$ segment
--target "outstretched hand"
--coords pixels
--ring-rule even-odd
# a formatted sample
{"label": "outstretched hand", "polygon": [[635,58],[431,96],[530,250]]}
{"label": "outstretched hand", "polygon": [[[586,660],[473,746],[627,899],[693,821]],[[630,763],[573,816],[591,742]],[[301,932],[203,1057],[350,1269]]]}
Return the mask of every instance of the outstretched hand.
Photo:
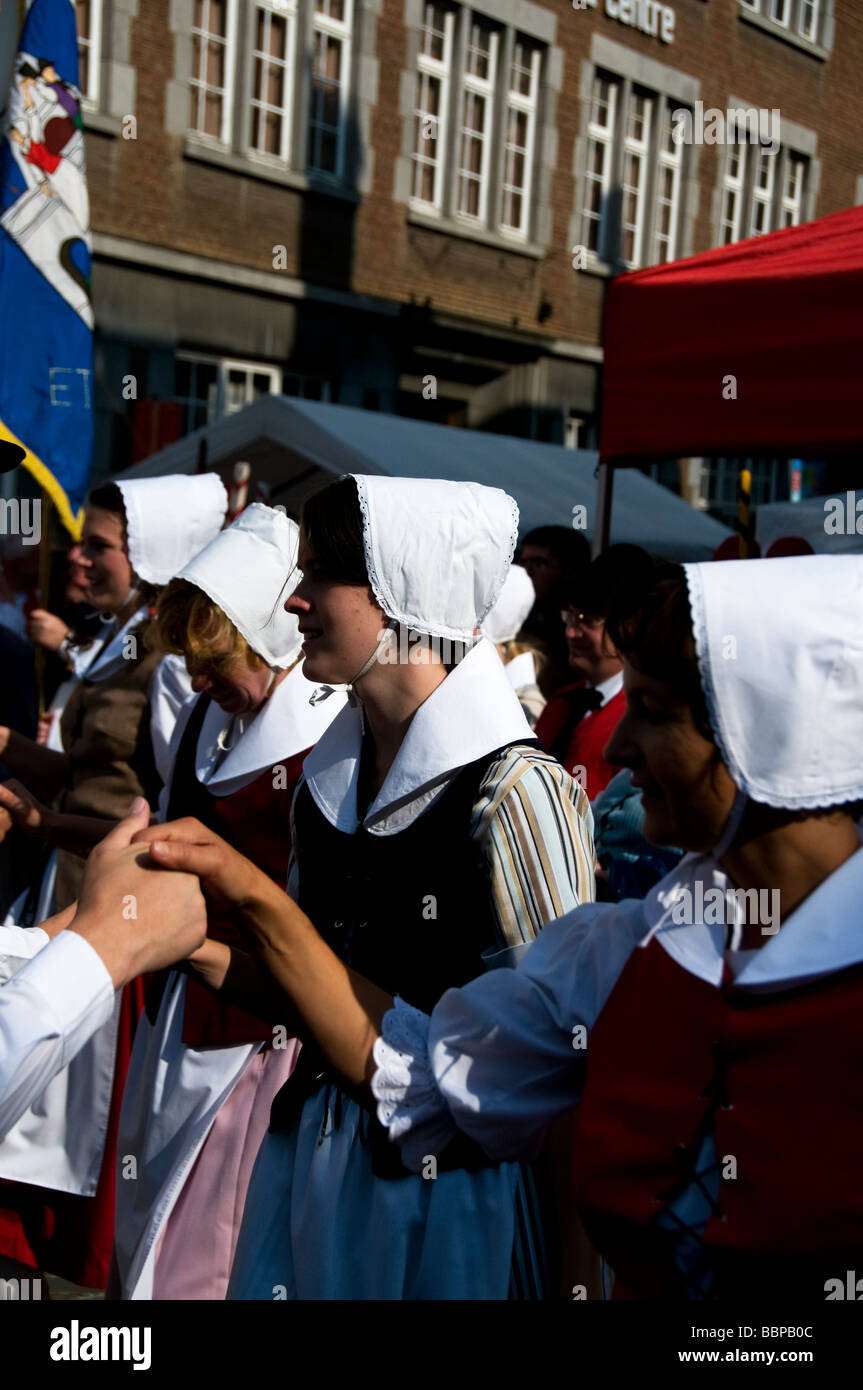
{"label": "outstretched hand", "polygon": [[153,860],[164,868],[196,875],[208,895],[217,907],[241,914],[260,899],[269,897],[274,886],[269,877],[214,832],[193,817],[151,826],[135,834],[133,844],[147,847]]}
{"label": "outstretched hand", "polygon": [[137,798],[129,815],[111,830],[91,853],[86,865],[77,913],[69,929],[84,936],[101,957],[117,989],[141,973],[164,968],[188,956],[203,944],[206,933],[206,907],[198,880],[192,872],[171,871],[154,863],[142,845],[133,841],[148,825],[150,809],[144,798]]}

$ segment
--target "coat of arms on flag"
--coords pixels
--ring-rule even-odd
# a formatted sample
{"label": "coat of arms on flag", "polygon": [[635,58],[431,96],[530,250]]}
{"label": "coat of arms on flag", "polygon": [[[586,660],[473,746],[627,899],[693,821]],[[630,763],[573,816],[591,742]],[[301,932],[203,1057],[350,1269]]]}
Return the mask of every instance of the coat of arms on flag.
{"label": "coat of arms on flag", "polygon": [[91,244],[80,90],[77,85],[78,47],[74,5],[70,0],[32,0],[21,34],[0,141],[0,436],[26,447],[25,466],[53,498],[68,529],[75,533],[90,471],[92,440],[92,342],[93,314],[90,292]]}
{"label": "coat of arms on flag", "polygon": [[90,327],[93,322],[89,291],[89,212],[85,173],[80,97],[77,87],[61,79],[51,59],[19,52],[13,79],[7,136],[20,175],[4,185],[1,224],[29,258]]}

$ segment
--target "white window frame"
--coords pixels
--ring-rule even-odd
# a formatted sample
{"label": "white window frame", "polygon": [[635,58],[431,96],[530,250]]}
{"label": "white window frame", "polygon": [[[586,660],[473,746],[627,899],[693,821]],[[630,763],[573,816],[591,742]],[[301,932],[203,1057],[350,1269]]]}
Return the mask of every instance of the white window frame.
{"label": "white window frame", "polygon": [[[747,160],[747,143],[739,137],[733,144],[729,144],[724,166],[720,231],[722,245],[732,244],[740,240],[745,207]],[[727,217],[728,200],[731,196],[735,199],[735,212],[732,220]],[[734,154],[737,158],[737,175],[731,175],[731,160]],[[727,227],[733,234],[727,241],[724,234]]]}
{"label": "white window frame", "polygon": [[[78,32],[78,51],[80,56],[82,47],[87,53],[88,88],[81,93],[83,105],[88,108],[98,108],[101,97],[101,61],[103,18],[103,0],[91,0],[90,21],[90,34],[85,38]],[[76,22],[78,8],[76,3]]]}
{"label": "white window frame", "polygon": [[[809,42],[816,43],[818,39],[821,4],[819,0],[799,0],[799,7],[797,27],[800,37]],[[808,29],[804,28],[804,15],[808,6],[811,6],[811,19]]]}
{"label": "white window frame", "polygon": [[[217,370],[216,385],[216,400],[212,410],[208,401],[208,425],[226,415],[228,375],[232,371],[244,371],[248,376],[247,387],[251,387],[252,375],[268,376],[272,388],[269,394],[281,394],[283,377],[281,368],[272,364],[250,360],[230,358],[187,350],[178,350],[175,354],[175,360],[203,366],[215,366]],[[240,410],[257,398],[250,388],[246,393],[247,398]]]}
{"label": "white window frame", "polygon": [[[466,38],[459,105],[458,149],[456,162],[455,213],[457,218],[473,226],[488,225],[488,215],[491,151],[494,134],[496,79],[499,59],[500,35],[484,17],[471,12],[468,16],[468,30]],[[479,174],[479,207],[476,215],[461,210],[463,183],[474,183],[478,180],[472,172],[465,170],[463,163],[466,138],[481,138],[481,168]],[[471,29],[474,24],[487,30],[490,39],[488,59],[489,78],[479,78],[467,70],[471,45]],[[481,100],[485,103],[485,120],[482,136],[478,137],[477,132],[466,127],[465,118],[469,96]]]}
{"label": "white window frame", "polygon": [[[671,149],[667,149],[665,144],[666,122],[669,131],[673,130],[671,115],[672,109],[680,109],[667,98],[658,98],[661,102],[661,108],[658,114],[658,142],[654,176],[656,181],[653,207],[654,227],[651,251],[651,264],[666,264],[675,259],[677,252],[677,243],[680,220],[680,211],[683,162],[683,146],[670,139]],[[661,193],[662,170],[670,170],[672,175],[672,189],[670,199],[665,199]],[[660,232],[660,208],[667,203],[670,208],[670,229],[667,236]],[[660,254],[660,246],[667,241],[669,255],[665,257]]]}
{"label": "white window frame", "polygon": [[[245,143],[246,151],[253,159],[290,166],[292,162],[294,137],[294,105],[296,93],[297,65],[297,32],[299,19],[297,0],[253,0],[250,6],[248,79],[249,85],[248,116]],[[285,59],[273,60],[272,55],[260,52],[257,47],[257,30],[258,10],[272,16],[285,19],[287,28]],[[255,72],[256,60],[259,56],[265,65],[283,66],[285,74],[284,106],[280,108],[273,107],[257,94]],[[261,113],[261,121],[267,112],[276,112],[283,119],[279,154],[257,148],[252,144],[255,108]]]}
{"label": "white window frame", "polygon": [[[501,193],[499,229],[503,235],[523,240],[527,238],[531,223],[535,149],[538,120],[539,92],[542,52],[539,45],[516,33],[510,57],[510,69],[507,79],[503,137],[504,157],[501,178]],[[511,145],[509,138],[510,115],[514,111],[525,113],[527,120],[527,127],[523,186],[519,188],[506,182],[507,153],[517,148]],[[530,56],[530,92],[525,94],[514,90],[512,82],[516,53],[520,44]],[[503,222],[507,192],[521,194],[521,216],[518,228]]]}
{"label": "white window frame", "polygon": [[[585,196],[582,211],[583,241],[588,247],[590,239],[586,234],[588,226],[593,223],[597,224],[597,245],[593,254],[600,260],[607,260],[608,240],[608,203],[612,182],[618,106],[618,99],[622,85],[620,81],[604,71],[595,71],[590,98],[590,118],[588,123],[587,160],[585,171],[585,195],[593,185],[599,184],[602,194],[601,211],[595,214],[587,205],[589,199]],[[608,124],[603,126],[594,121],[597,85],[600,81],[607,81],[609,90],[608,111]],[[590,169],[590,142],[602,145],[605,150],[602,177],[597,177]]]}
{"label": "white window frame", "polygon": [[[794,151],[786,150],[781,173],[782,182],[779,209],[779,227],[799,226],[802,219],[807,160]],[[795,170],[795,187],[794,194],[790,196],[787,191],[789,176],[791,170]],[[790,214],[792,220],[786,221],[786,214]]]}
{"label": "white window frame", "polygon": [[[763,146],[755,146],[756,156],[752,173],[751,200],[748,223],[749,227],[749,236],[763,235],[773,230],[773,211],[775,192],[778,151],[774,152]],[[755,208],[762,205],[765,209],[765,221],[763,228],[757,229],[755,225]],[[757,182],[760,169],[765,167],[769,170],[769,180],[766,188],[762,188]]]}
{"label": "white window frame", "polygon": [[[629,103],[623,117],[623,162],[621,178],[620,259],[621,264],[632,270],[641,266],[647,215],[647,199],[650,172],[651,138],[656,99],[655,95],[633,85],[629,91]],[[645,115],[643,121],[643,137],[638,139],[628,133],[631,104],[637,97],[645,103]],[[638,183],[634,185],[626,184],[625,179],[627,157],[637,162],[639,172]],[[636,195],[636,221],[632,222],[625,221],[624,206],[629,192]],[[630,230],[634,233],[632,258],[628,259],[623,256],[624,235]]]}
{"label": "white window frame", "polygon": [[[792,0],[770,0],[769,18],[780,27],[787,29],[790,27],[790,16]],[[777,10],[781,5],[783,18],[778,17]]]}
{"label": "white window frame", "polygon": [[[446,147],[454,45],[456,13],[445,5],[435,5],[435,0],[431,0],[424,8],[422,34],[429,33],[426,22],[426,10],[438,7],[444,11],[444,55],[442,59],[436,59],[420,51],[418,55],[415,112],[418,133],[417,140],[421,138],[422,122],[434,119],[436,127],[434,160],[420,151],[415,145],[411,159],[411,190],[410,206],[421,211],[439,213],[443,210],[446,163]],[[424,78],[440,82],[439,116],[435,117],[421,107],[420,96]],[[434,195],[431,203],[417,194],[418,168],[434,166]]]}
{"label": "white window frame", "polygon": [[[198,124],[190,125],[190,132],[198,139],[224,146],[231,146],[232,140],[235,82],[238,55],[237,40],[238,0],[227,0],[228,8],[226,34],[224,41],[225,57],[225,87],[221,89],[209,86],[204,79],[193,73],[189,81],[190,90],[198,94],[196,118],[200,123],[202,110],[202,95],[208,90],[223,92],[221,131],[219,136],[213,136],[200,129]],[[221,44],[221,37],[199,28],[192,22],[191,34]],[[202,45],[202,54],[206,68],[206,46]],[[204,0],[207,6],[207,18],[209,21],[209,6],[212,0]]]}
{"label": "white window frame", "polygon": [[[316,177],[341,182],[344,176],[346,145],[347,113],[351,87],[352,73],[354,0],[344,0],[345,16],[344,20],[337,20],[320,10],[317,6],[328,4],[330,0],[310,0],[312,7],[312,70],[307,119],[305,163],[308,172]],[[314,86],[315,78],[313,65],[316,41],[318,34],[341,41],[342,50],[341,73],[339,83],[339,107],[338,126],[336,130],[336,166],[334,170],[323,169],[311,161],[311,145],[314,129],[323,129],[322,123],[315,120],[313,116]],[[320,144],[319,138],[316,142],[319,154]]]}

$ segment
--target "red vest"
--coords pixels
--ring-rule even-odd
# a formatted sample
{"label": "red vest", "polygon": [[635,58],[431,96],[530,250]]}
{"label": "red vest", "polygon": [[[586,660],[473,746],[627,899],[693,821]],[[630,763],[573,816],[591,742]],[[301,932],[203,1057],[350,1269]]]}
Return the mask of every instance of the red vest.
{"label": "red vest", "polygon": [[[583,768],[585,772],[578,777],[591,801],[595,799],[620,769],[606,761],[601,754],[625,711],[625,693],[621,690],[597,710],[588,712],[577,724],[565,755],[562,759],[564,767],[572,775],[577,775],[574,769]],[[568,717],[570,708],[570,696],[575,696],[584,689],[583,683],[563,689],[551,698],[537,722],[535,734],[547,748],[551,748]]]}
{"label": "red vest", "polygon": [[681,968],[655,939],[644,949],[636,948],[588,1036],[586,1084],[575,1127],[576,1196],[587,1230],[618,1276],[616,1297],[684,1298],[688,1290],[674,1260],[676,1236],[654,1220],[687,1183],[700,1133],[712,1132],[720,1170],[716,1207],[700,1237],[713,1270],[712,1297],[824,1299],[824,1281],[861,1266],[863,1258],[863,965],[844,970],[809,985],[771,994],[714,987]]}
{"label": "red vest", "polygon": [[[286,760],[276,760],[247,785],[228,796],[217,797],[199,782],[195,773],[195,755],[199,733],[210,701],[201,696],[189,719],[178,749],[171,786],[167,816],[169,820],[195,816],[284,888],[291,854],[290,812],[294,793],[308,749]],[[229,1046],[273,1039],[272,1026],[243,1009],[227,1004],[192,976],[187,977],[182,1042],[190,1046]],[[220,917],[210,908],[207,927],[209,937],[243,949],[243,940],[230,918]]]}

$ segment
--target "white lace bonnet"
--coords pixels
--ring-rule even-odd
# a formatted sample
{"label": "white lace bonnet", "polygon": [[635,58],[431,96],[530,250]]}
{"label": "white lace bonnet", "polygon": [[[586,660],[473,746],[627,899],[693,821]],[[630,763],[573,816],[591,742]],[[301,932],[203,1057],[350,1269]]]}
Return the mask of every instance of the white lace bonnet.
{"label": "white lace bonnet", "polygon": [[814,809],[863,799],[863,555],[823,555],[685,565],[700,676],[721,756],[743,797],[778,808]]}
{"label": "white lace bonnet", "polygon": [[501,593],[517,542],[518,504],[505,491],[470,482],[354,474],[362,517],[364,549],[369,580],[376,599],[388,618],[418,633],[472,644],[476,628],[483,622]]}
{"label": "white lace bonnet", "polygon": [[218,474],[176,475],[137,479],[115,479],[122,496],[126,518],[129,559],[135,574],[144,582],[161,586],[177,575],[184,565],[216,536],[222,527],[228,506],[227,491]]}
{"label": "white lace bonnet", "polygon": [[197,586],[217,604],[256,652],[272,667],[283,669],[291,665],[299,656],[302,644],[297,615],[285,612],[284,603],[303,577],[297,567],[299,532],[296,523],[280,511],[260,503],[253,503],[184,567],[178,576]]}

